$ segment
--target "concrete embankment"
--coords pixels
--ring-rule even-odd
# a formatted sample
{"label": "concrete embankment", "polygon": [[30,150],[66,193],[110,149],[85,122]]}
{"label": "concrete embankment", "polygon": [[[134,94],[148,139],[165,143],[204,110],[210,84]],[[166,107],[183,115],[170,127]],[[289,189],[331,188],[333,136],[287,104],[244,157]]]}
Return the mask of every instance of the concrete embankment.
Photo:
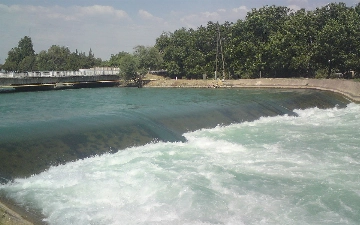
{"label": "concrete embankment", "polygon": [[26,220],[20,215],[6,206],[0,202],[0,224],[3,225],[31,225],[34,224]]}
{"label": "concrete embankment", "polygon": [[355,102],[360,102],[360,82],[350,80],[332,79],[300,79],[264,78],[262,79],[247,79],[218,81],[212,80],[187,80],[183,79],[179,80],[153,80],[144,85],[147,87],[202,87],[202,88],[206,87],[211,88],[215,87],[224,88],[228,87],[245,88],[306,88],[324,90],[336,92],[342,94],[350,99]]}

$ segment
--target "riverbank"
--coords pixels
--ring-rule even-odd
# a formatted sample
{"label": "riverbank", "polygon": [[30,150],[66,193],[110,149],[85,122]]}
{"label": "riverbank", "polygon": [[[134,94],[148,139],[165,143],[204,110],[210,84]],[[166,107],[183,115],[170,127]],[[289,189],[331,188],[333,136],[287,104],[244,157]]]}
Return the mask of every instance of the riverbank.
{"label": "riverbank", "polygon": [[180,87],[203,88],[296,88],[325,90],[334,92],[342,94],[350,99],[355,102],[360,102],[360,82],[350,80],[332,79],[310,79],[266,78],[261,79],[247,79],[218,81],[212,80],[187,80],[183,79],[179,80],[171,79],[153,79],[143,86],[146,87]]}

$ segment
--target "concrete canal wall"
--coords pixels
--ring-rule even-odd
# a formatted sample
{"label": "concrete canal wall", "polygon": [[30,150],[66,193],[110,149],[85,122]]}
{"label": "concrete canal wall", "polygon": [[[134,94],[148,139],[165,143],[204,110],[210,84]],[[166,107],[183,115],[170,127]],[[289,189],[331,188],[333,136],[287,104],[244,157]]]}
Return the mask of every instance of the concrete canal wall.
{"label": "concrete canal wall", "polygon": [[205,87],[210,88],[227,88],[231,87],[238,88],[293,88],[314,89],[331,91],[336,92],[342,94],[356,102],[360,102],[360,82],[355,81],[351,80],[337,79],[311,79],[269,78],[264,78],[260,79],[250,79],[228,80],[220,81],[222,80],[191,80],[181,79],[177,80],[173,79],[152,80],[145,83],[144,87],[186,87],[201,88]]}

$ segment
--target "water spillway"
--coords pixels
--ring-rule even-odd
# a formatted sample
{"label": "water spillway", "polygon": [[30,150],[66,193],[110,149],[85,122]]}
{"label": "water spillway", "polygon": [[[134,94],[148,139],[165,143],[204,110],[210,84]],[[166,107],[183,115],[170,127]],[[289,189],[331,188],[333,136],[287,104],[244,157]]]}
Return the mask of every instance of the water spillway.
{"label": "water spillway", "polygon": [[112,88],[108,89],[70,90],[55,93],[20,93],[0,96],[2,120],[0,130],[0,145],[1,177],[8,179],[21,176],[27,176],[38,173],[52,165],[62,164],[71,161],[107,152],[112,152],[132,146],[145,144],[154,141],[184,141],[183,133],[203,128],[210,128],[215,126],[254,120],[263,116],[294,115],[293,109],[316,107],[325,108],[337,106],[345,106],[349,101],[331,93],[306,90],[244,90],[236,89],[232,90],[184,89],[133,89]]}
{"label": "water spillway", "polygon": [[51,224],[187,224],[315,224],[358,223],[360,219],[358,213],[360,200],[356,192],[359,188],[358,172],[360,163],[358,155],[360,145],[358,131],[359,107],[338,95],[323,91],[284,89],[167,89],[107,88],[103,89],[85,89],[54,92],[11,93],[1,96],[0,151],[0,170],[4,185],[0,185],[0,193],[25,207],[33,209],[43,214],[45,222]]}

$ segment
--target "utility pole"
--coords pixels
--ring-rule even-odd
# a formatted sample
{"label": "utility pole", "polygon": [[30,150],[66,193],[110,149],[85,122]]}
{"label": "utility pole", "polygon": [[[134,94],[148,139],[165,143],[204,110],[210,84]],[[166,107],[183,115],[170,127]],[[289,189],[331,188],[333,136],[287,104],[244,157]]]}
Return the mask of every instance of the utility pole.
{"label": "utility pole", "polygon": [[[223,48],[222,44],[221,37],[219,38],[220,40],[220,48],[222,60],[222,67],[223,75],[223,79],[225,79],[225,66],[224,59]],[[220,30],[219,32],[219,37],[220,35]]]}
{"label": "utility pole", "polygon": [[215,76],[215,80],[217,79],[218,63],[219,52],[219,48],[220,46],[220,51],[222,63],[222,74],[224,79],[225,77],[225,61],[223,51],[223,47],[221,37],[220,30],[220,26],[218,22],[217,23],[217,39],[216,56],[216,67]]}
{"label": "utility pole", "polygon": [[215,80],[217,80],[218,63],[219,45],[220,33],[219,27],[219,25],[217,22],[217,39],[216,54],[216,65],[215,76]]}

